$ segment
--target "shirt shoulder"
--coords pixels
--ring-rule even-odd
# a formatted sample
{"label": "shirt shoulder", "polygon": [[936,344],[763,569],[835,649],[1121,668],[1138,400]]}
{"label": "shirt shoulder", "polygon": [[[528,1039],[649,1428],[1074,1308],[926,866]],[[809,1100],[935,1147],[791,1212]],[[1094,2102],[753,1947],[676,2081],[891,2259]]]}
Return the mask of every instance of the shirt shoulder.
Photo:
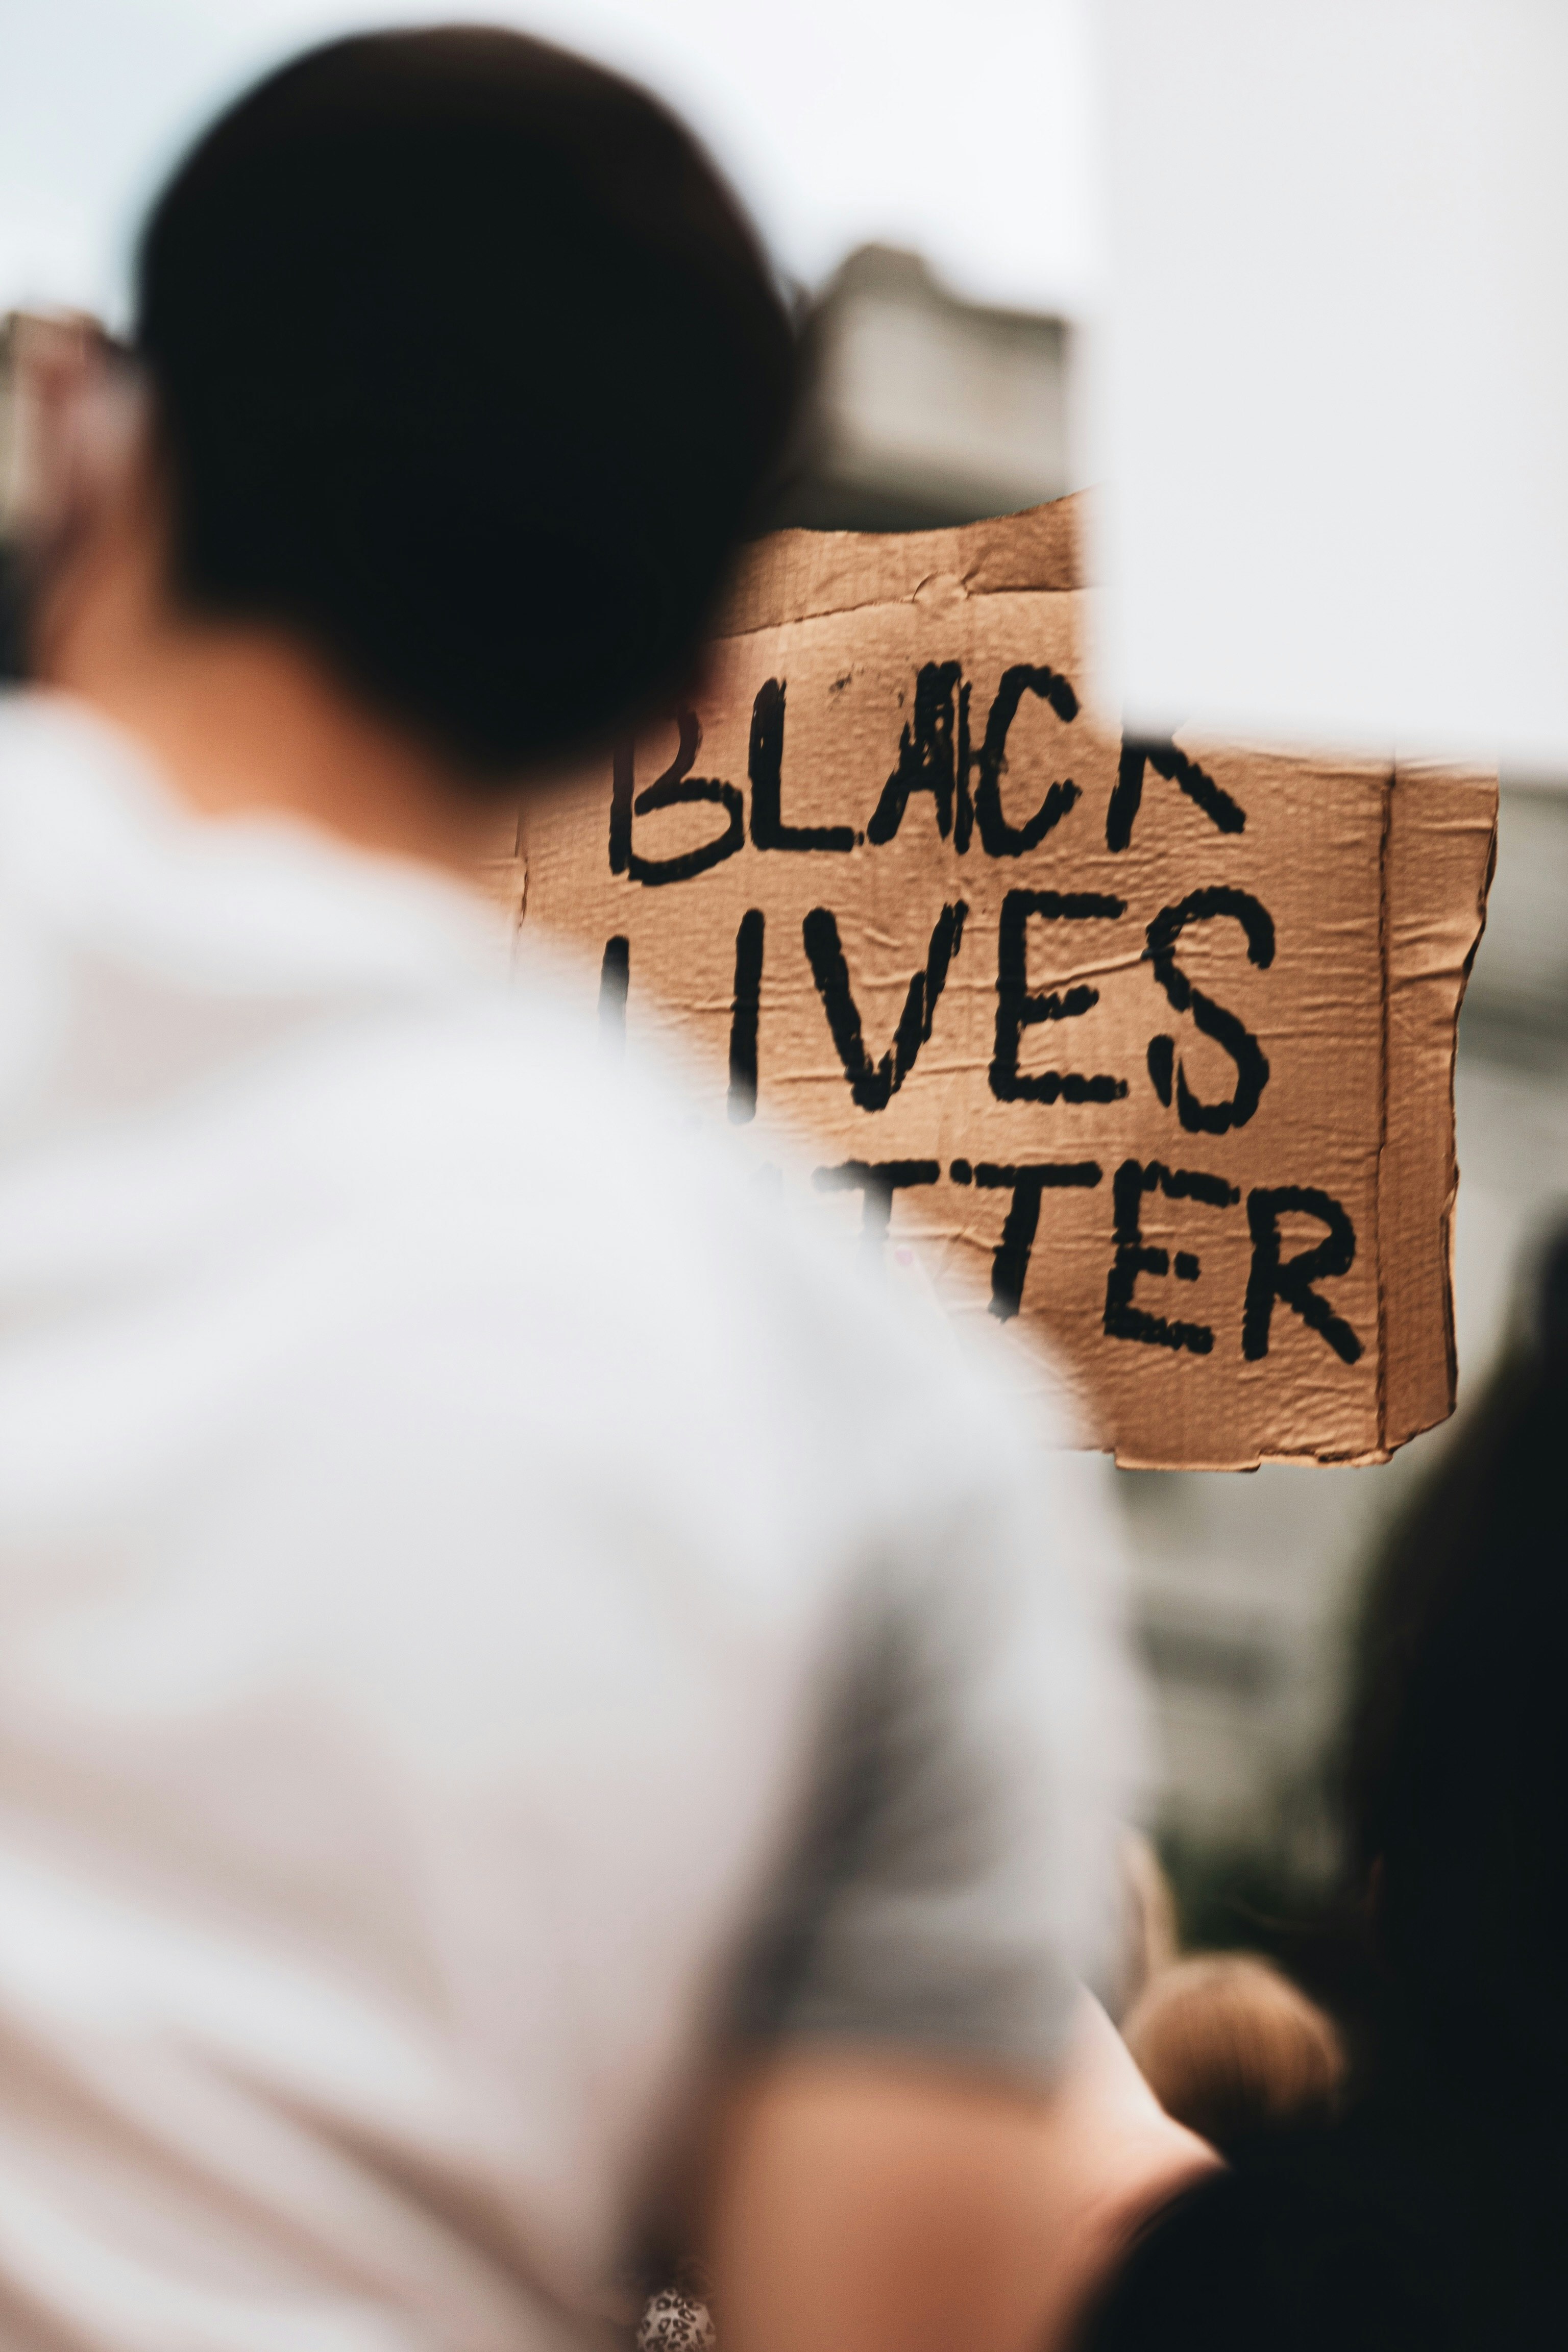
{"label": "shirt shoulder", "polygon": [[[345,1225],[362,1241],[379,1232],[396,1294],[430,1296],[440,1282],[489,1287],[499,1315],[516,1314],[520,1347],[556,1350],[566,1368],[587,1348],[608,1403],[619,1367],[636,1381],[726,1394],[731,1422],[757,1396],[749,1438],[817,1444],[825,1460],[858,1461],[858,1485],[891,1491],[903,1476],[929,1488],[948,1458],[970,1472],[993,1441],[1005,1453],[1020,1439],[1016,1402],[955,1347],[942,1319],[868,1270],[853,1238],[825,1216],[787,1138],[767,1153],[742,1149],[704,1115],[679,1053],[624,1066],[604,1048],[583,978],[534,951],[510,998],[481,993],[363,1025],[349,1022],[293,1059],[286,1084],[297,1097],[284,1122],[313,1163],[325,1202],[339,1191]],[[931,1426],[941,1422],[947,1438],[933,1454]]]}

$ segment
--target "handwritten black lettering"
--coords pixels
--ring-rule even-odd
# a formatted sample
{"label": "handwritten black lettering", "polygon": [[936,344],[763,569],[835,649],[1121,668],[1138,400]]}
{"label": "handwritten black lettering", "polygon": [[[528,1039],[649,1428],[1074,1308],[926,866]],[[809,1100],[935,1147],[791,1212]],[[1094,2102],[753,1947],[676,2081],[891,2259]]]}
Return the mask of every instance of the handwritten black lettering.
{"label": "handwritten black lettering", "polygon": [[890,1160],[877,1162],[852,1160],[814,1171],[813,1182],[818,1191],[859,1190],[863,1197],[861,1244],[866,1256],[879,1260],[889,1232],[893,1193],[899,1190],[935,1184],[940,1176],[940,1164],[934,1160]]}
{"label": "handwritten black lettering", "polygon": [[[1248,1195],[1247,1213],[1253,1247],[1243,1318],[1243,1354],[1247,1360],[1260,1360],[1268,1353],[1274,1300],[1279,1297],[1348,1365],[1356,1362],[1363,1350],[1360,1338],[1312,1286],[1317,1281],[1347,1274],[1355,1259],[1356,1238],[1352,1222],[1341,1203],[1321,1189],[1300,1186],[1254,1189]],[[1287,1259],[1281,1256],[1280,1214],[1293,1211],[1313,1216],[1327,1227],[1324,1239]]]}
{"label": "handwritten black lettering", "polygon": [[1012,1194],[998,1246],[994,1253],[989,1312],[999,1320],[1013,1319],[1019,1311],[1038,1223],[1042,1195],[1046,1189],[1093,1189],[1102,1181],[1102,1170],[1096,1161],[1035,1163],[1007,1166],[956,1160],[950,1171],[952,1181],[988,1189],[1007,1189]]}
{"label": "handwritten black lettering", "polygon": [[[1205,1355],[1213,1350],[1214,1334],[1211,1326],[1155,1316],[1132,1303],[1139,1276],[1164,1276],[1170,1270],[1169,1253],[1162,1246],[1143,1243],[1141,1227],[1142,1196],[1157,1189],[1168,1199],[1195,1201],[1218,1209],[1237,1204],[1240,1192],[1219,1177],[1205,1171],[1169,1169],[1156,1161],[1146,1166],[1131,1158],[1120,1165],[1112,1181],[1115,1253],[1107,1285],[1103,1326],[1106,1336]],[[1195,1280],[1201,1269],[1193,1253],[1178,1253],[1176,1269],[1178,1279]]]}
{"label": "handwritten black lettering", "polygon": [[1117,780],[1107,807],[1106,846],[1113,852],[1124,851],[1130,845],[1133,822],[1141,805],[1146,764],[1163,777],[1176,783],[1223,834],[1237,834],[1246,828],[1246,812],[1205,770],[1170,741],[1123,739]]}
{"label": "handwritten black lettering", "polygon": [[902,730],[898,762],[887,781],[865,832],[868,842],[882,845],[898,835],[911,792],[929,792],[933,796],[939,835],[946,840],[952,830],[956,780],[954,722],[954,694],[961,674],[958,661],[923,664],[917,675],[913,715]]}
{"label": "handwritten black lettering", "polygon": [[891,1048],[873,1067],[864,1044],[860,1016],[854,998],[836,919],[830,910],[818,907],[803,919],[803,939],[816,983],[856,1105],[869,1113],[882,1110],[913,1068],[921,1045],[930,1038],[935,1009],[960,946],[968,907],[962,901],[943,907],[933,927],[925,970],[911,977]]}
{"label": "handwritten black lettering", "polygon": [[1235,1064],[1237,1075],[1232,1095],[1219,1103],[1203,1103],[1193,1093],[1175,1055],[1175,1040],[1165,1034],[1152,1039],[1146,1055],[1150,1076],[1162,1103],[1169,1108],[1174,1089],[1179,1122],[1188,1131],[1219,1134],[1247,1123],[1255,1112],[1269,1076],[1269,1066],[1258,1041],[1237,1016],[1195,988],[1175,961],[1182,932],[1192,923],[1226,918],[1238,922],[1246,937],[1250,962],[1268,969],[1276,950],[1272,919],[1258,899],[1242,890],[1222,886],[1197,890],[1180,902],[1162,909],[1147,928],[1145,953],[1170,1003],[1179,1012],[1190,1011],[1195,1026],[1221,1045]]}
{"label": "handwritten black lettering", "polygon": [[629,940],[618,935],[606,941],[602,961],[598,1003],[598,1017],[602,1034],[616,1055],[625,1049],[626,1011],[629,980]]}
{"label": "handwritten black lettering", "polygon": [[[1048,667],[1018,664],[1004,672],[988,715],[984,741],[974,761],[973,813],[984,847],[989,856],[1016,857],[1037,847],[1082,796],[1072,779],[1052,782],[1034,814],[1017,827],[1008,822],[1002,808],[1001,780],[1006,767],[1006,746],[1010,730],[1026,691],[1042,698],[1064,722],[1075,719],[1079,707],[1072,685]],[[967,698],[962,710],[961,755],[966,786],[971,763],[968,743]],[[959,847],[967,846],[967,824]]]}
{"label": "handwritten black lettering", "polygon": [[1070,987],[1064,994],[1030,992],[1027,982],[1027,926],[1033,917],[1047,920],[1115,919],[1125,912],[1125,900],[1109,895],[1016,890],[1005,894],[999,923],[994,1050],[989,1071],[990,1090],[1000,1100],[1104,1104],[1127,1096],[1127,1081],[1107,1074],[1089,1076],[1049,1070],[1034,1076],[1019,1072],[1018,1062],[1023,1031],[1033,1024],[1078,1017],[1100,1002],[1098,989],[1085,983]]}
{"label": "handwritten black lettering", "polygon": [[[697,713],[684,709],[678,713],[679,745],[672,763],[640,793],[635,793],[635,746],[629,740],[616,745],[613,757],[613,784],[609,830],[610,871],[652,887],[691,878],[742,848],[745,837],[743,803],[740,791],[729,782],[692,777],[689,774],[702,736]],[[711,803],[725,809],[727,821],[725,831],[697,848],[666,859],[645,859],[635,851],[633,820],[678,805]]]}
{"label": "handwritten black lettering", "polygon": [[745,1124],[754,1118],[756,1106],[758,1028],[764,940],[764,914],[754,908],[742,916],[736,937],[729,1062],[728,1118],[731,1124]]}
{"label": "handwritten black lettering", "polygon": [[855,847],[855,835],[849,826],[800,827],[786,824],[782,818],[782,772],[785,713],[785,686],[783,680],[769,679],[756,691],[751,721],[748,764],[752,788],[751,838],[756,849],[796,852],[845,853]]}

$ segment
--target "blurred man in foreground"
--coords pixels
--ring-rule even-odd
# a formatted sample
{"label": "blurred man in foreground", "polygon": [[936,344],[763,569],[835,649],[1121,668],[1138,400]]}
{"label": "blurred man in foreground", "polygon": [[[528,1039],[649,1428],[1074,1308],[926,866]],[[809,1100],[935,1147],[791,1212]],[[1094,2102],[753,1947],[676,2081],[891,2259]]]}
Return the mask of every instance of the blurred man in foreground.
{"label": "blurred man in foreground", "polygon": [[677,1093],[609,1070],[542,964],[508,992],[505,943],[473,880],[536,771],[651,710],[689,677],[704,614],[787,425],[788,328],[748,228],[684,132],[637,90],[513,36],[453,31],[342,43],[275,76],[206,137],[158,205],[142,250],[136,352],[146,413],[83,393],[81,461],[37,608],[37,693],[0,714],[0,2296],[6,2344],[303,2351],[573,2345],[614,2319],[618,2270],[661,2209],[714,2260],[727,2347],[1036,2347],[1061,2330],[1124,2228],[1204,2158],[1158,2115],[1071,1973],[1092,1935],[1100,1789],[1114,1780],[1113,1678],[1071,1587],[1090,1532],[987,1387],[851,1283],[690,1132]]}

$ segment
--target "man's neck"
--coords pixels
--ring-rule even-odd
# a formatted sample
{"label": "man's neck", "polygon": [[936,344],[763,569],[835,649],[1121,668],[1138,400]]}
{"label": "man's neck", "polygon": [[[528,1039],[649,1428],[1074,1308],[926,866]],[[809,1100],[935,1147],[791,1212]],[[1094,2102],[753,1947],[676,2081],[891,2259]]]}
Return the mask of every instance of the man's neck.
{"label": "man's neck", "polygon": [[189,618],[166,607],[132,549],[106,547],[84,569],[48,626],[41,667],[47,682],[75,694],[141,740],[181,799],[205,815],[275,811],[303,818],[361,847],[451,868],[469,880],[514,846],[516,803],[477,796],[455,770],[413,736],[376,715],[346,691],[310,651],[270,627]]}

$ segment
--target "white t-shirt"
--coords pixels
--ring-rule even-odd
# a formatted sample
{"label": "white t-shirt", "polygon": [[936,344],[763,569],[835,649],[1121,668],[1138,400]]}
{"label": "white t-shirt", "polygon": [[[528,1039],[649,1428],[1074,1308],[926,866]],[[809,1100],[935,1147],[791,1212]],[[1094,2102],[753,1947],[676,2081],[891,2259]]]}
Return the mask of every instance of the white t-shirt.
{"label": "white t-shirt", "polygon": [[0,704],[0,2341],[144,2352],[507,2352],[581,2342],[612,2304],[644,2182],[723,2035],[831,2035],[927,2047],[1025,2076],[1049,2074],[1101,1890],[1102,1812],[1121,1742],[1113,1660],[1075,1593],[1094,1536],[1073,1464],[1028,1442],[1007,1399],[755,1185],[690,1116],[675,1079],[617,1071],[553,974],[458,886],[281,821],[199,821],[180,810],[132,746],[66,701],[26,695]]}

